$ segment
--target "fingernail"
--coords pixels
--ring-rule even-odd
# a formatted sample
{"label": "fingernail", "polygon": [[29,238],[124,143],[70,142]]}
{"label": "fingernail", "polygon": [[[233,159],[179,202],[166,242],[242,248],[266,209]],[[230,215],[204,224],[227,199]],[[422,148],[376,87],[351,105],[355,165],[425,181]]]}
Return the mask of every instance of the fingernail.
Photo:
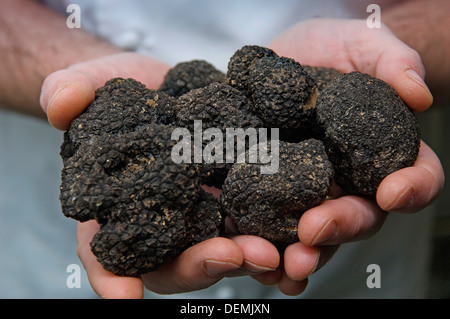
{"label": "fingernail", "polygon": [[315,237],[312,243],[313,246],[316,245],[324,243],[332,239],[337,235],[338,229],[336,222],[332,219],[330,219],[318,233]]}
{"label": "fingernail", "polygon": [[298,277],[292,278],[290,278],[296,281],[301,281],[307,278],[315,272],[321,265],[320,250],[316,248],[316,255],[315,259],[307,258],[305,260],[303,266],[306,272],[303,273],[298,275]]}
{"label": "fingernail", "polygon": [[318,268],[321,263],[320,252],[321,251],[318,251],[317,256],[309,274],[303,278],[296,279],[299,280],[303,280],[305,279],[314,273]]}
{"label": "fingernail", "polygon": [[410,68],[409,68],[405,70],[405,75],[424,88],[431,102],[433,101],[433,97],[428,87],[420,75],[414,69]]}
{"label": "fingernail", "polygon": [[223,275],[230,271],[235,270],[241,266],[230,262],[226,262],[213,260],[206,260],[203,262],[203,266],[208,275],[213,276],[218,276]]}
{"label": "fingernail", "polygon": [[[71,82],[64,82],[57,87],[53,95],[49,99],[46,97],[43,99],[45,105],[41,105],[45,112],[46,111],[53,101],[56,96],[62,91],[70,85],[73,83]],[[48,102],[46,100],[48,99]]]}
{"label": "fingernail", "polygon": [[243,265],[246,270],[251,272],[252,273],[257,274],[266,272],[271,271],[275,271],[276,269],[271,268],[258,265],[255,264],[245,260]]}
{"label": "fingernail", "polygon": [[388,211],[403,209],[407,208],[411,206],[412,206],[414,199],[414,189],[410,186],[409,186],[401,193],[393,203],[386,208],[387,212]]}
{"label": "fingernail", "polygon": [[411,68],[409,68],[405,70],[405,74],[411,79],[418,83],[420,85],[428,89],[428,88],[421,76],[413,69]]}

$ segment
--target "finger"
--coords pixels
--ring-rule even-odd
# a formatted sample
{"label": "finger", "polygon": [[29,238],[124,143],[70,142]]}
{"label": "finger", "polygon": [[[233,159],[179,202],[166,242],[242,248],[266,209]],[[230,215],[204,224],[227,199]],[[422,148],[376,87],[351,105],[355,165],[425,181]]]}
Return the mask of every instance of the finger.
{"label": "finger", "polygon": [[252,279],[253,278],[262,284],[267,286],[271,286],[277,284],[281,279],[282,274],[283,276],[283,270],[282,266],[281,266],[276,269],[276,270],[268,272],[260,273],[261,274],[252,275]]}
{"label": "finger", "polygon": [[[359,21],[360,25],[359,28],[363,28],[363,32],[358,32],[356,37],[346,37],[345,46],[355,70],[367,73],[390,84],[399,95],[412,110],[416,112],[424,111],[432,105],[433,98],[431,93],[424,81],[425,71],[420,55],[413,49],[397,38],[385,24],[380,29],[370,29],[365,26],[363,21]],[[356,28],[357,20],[352,28]],[[347,28],[348,33],[353,31]],[[349,24],[350,29],[353,26]]]}
{"label": "finger", "polygon": [[425,73],[421,59],[418,53],[399,40],[398,44],[383,51],[379,58],[374,76],[390,84],[408,106],[415,112],[420,112],[429,108],[433,102],[433,97],[424,80]]}
{"label": "finger", "polygon": [[404,212],[408,213],[420,211],[434,201],[443,188],[445,179],[443,169],[439,159],[429,146],[422,141],[419,154],[414,166],[402,169],[386,177],[381,183],[377,191],[376,198],[378,203],[381,208],[387,211]]}
{"label": "finger", "polygon": [[298,233],[300,241],[305,245],[309,246],[322,245],[336,245],[344,243],[368,238],[377,232],[384,223],[387,213],[377,206],[375,201],[367,198],[356,196],[344,196],[337,199],[327,200],[324,203],[305,212],[300,219],[298,227]]}
{"label": "finger", "polygon": [[288,246],[285,251],[284,256],[284,267],[286,275],[292,280],[297,281],[302,281],[318,270],[330,260],[339,247],[338,245],[326,246],[307,246],[301,242],[297,242]]}
{"label": "finger", "polygon": [[236,243],[229,239],[221,237],[217,237],[202,242],[189,248],[183,252],[174,260],[170,263],[163,266],[157,270],[149,273],[142,276],[143,281],[146,288],[154,292],[162,294],[167,294],[187,292],[206,288],[214,284],[220,280],[230,272],[237,269],[242,265],[244,258],[242,251]]}
{"label": "finger", "polygon": [[47,116],[49,123],[60,130],[67,130],[72,120],[82,113],[94,99],[95,95],[95,89],[99,86],[93,80],[86,75],[77,71],[71,70],[60,70],[48,76],[44,82],[41,93],[40,103]]}
{"label": "finger", "polygon": [[103,86],[105,82],[115,77],[132,78],[143,83],[149,88],[154,89],[158,88],[169,68],[169,66],[161,62],[145,56],[134,53],[120,53],[93,60],[72,65],[69,68],[52,73],[45,79],[41,89],[40,103],[42,108],[47,114],[49,122],[58,129],[67,130],[72,120],[82,112],[93,100],[95,96],[95,89]]}
{"label": "finger", "polygon": [[99,226],[96,221],[89,221],[78,224],[77,236],[78,244],[77,253],[87,273],[90,284],[93,289],[100,297],[108,299],[116,298],[119,299],[143,298],[143,285],[140,278],[132,277],[123,277],[117,276],[110,272],[104,269],[93,254],[90,247],[90,243],[94,235],[98,232]]}
{"label": "finger", "polygon": [[262,273],[275,271],[279,265],[280,261],[280,256],[276,247],[271,243],[265,239],[260,237],[247,235],[240,235],[231,238],[241,249],[244,256],[244,260],[240,268],[228,275],[228,276],[239,275],[253,275]]}
{"label": "finger", "polygon": [[222,190],[214,186],[203,185],[202,187],[206,192],[210,193],[216,198],[220,198],[220,193],[221,195]]}
{"label": "finger", "polygon": [[394,33],[384,24],[379,28],[368,28],[365,20],[359,19],[350,20],[346,19],[312,19],[300,23],[289,29],[281,35],[270,45],[278,54],[291,57],[303,64],[336,68],[343,72],[360,71],[381,79],[390,84],[410,107],[415,112],[423,111],[430,107],[433,101],[433,97],[423,79],[425,75],[424,66],[418,53],[396,37]]}
{"label": "finger", "polygon": [[299,281],[295,281],[290,278],[283,272],[280,279],[278,283],[278,287],[281,292],[289,296],[295,296],[301,294],[306,288],[308,283],[308,279],[307,278],[303,280]]}

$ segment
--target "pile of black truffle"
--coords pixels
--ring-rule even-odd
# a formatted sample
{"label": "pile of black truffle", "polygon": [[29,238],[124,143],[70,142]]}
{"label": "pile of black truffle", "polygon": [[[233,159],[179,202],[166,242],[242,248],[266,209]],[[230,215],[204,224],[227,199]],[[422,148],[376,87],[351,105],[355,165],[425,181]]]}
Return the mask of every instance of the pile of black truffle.
{"label": "pile of black truffle", "polygon": [[[151,90],[133,79],[114,78],[96,91],[95,100],[72,124],[65,134],[61,150],[63,165],[60,198],[64,215],[80,221],[95,220],[102,226],[91,242],[92,251],[104,267],[115,274],[133,276],[151,271],[168,262],[190,246],[212,237],[224,235],[224,217],[230,218],[241,233],[261,236],[278,245],[286,245],[298,241],[297,224],[303,212],[322,203],[326,198],[334,182],[349,194],[373,196],[383,178],[396,170],[413,165],[419,151],[420,131],[414,115],[389,85],[368,75],[356,72],[342,74],[334,69],[304,66],[291,59],[279,56],[270,49],[258,46],[244,46],[231,57],[226,75],[207,62],[196,60],[178,64],[168,72],[159,90]],[[228,128],[279,128],[278,168],[274,174],[261,174],[261,162],[229,163],[185,161],[174,163],[172,151],[179,141],[172,134],[175,128],[184,128],[194,133],[194,120],[201,120],[202,130],[217,128],[224,132]],[[210,185],[223,189],[218,200],[204,190],[203,185]],[[270,136],[266,148],[271,149]]]}

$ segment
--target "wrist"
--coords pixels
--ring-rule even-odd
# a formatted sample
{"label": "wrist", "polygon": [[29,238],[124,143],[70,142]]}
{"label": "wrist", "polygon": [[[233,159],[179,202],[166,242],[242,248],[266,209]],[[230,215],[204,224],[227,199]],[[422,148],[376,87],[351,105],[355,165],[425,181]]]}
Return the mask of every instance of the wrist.
{"label": "wrist", "polygon": [[66,24],[66,18],[62,15],[49,9],[38,2],[26,0],[17,0],[4,2],[0,15],[0,50],[2,57],[0,64],[1,71],[0,76],[0,106],[12,110],[38,116],[45,117],[39,105],[39,97],[42,83],[47,76],[56,70],[63,69],[75,63],[92,59],[102,56],[121,51],[121,50],[81,29],[69,29]]}

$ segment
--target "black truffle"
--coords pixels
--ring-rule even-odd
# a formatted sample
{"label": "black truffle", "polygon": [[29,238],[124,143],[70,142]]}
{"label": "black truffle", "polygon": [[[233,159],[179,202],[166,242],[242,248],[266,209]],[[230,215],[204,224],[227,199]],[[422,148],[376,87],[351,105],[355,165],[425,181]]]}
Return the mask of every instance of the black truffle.
{"label": "black truffle", "polygon": [[64,160],[73,155],[82,143],[88,143],[91,138],[106,133],[114,134],[132,131],[139,127],[148,123],[154,123],[169,124],[173,115],[172,110],[175,100],[164,93],[148,89],[141,83],[133,79],[114,78],[106,82],[104,86],[95,91],[95,99],[87,109],[80,115],[72,121],[70,128],[64,135],[64,142],[61,148],[61,155]]}
{"label": "black truffle", "polygon": [[340,76],[328,84],[319,97],[317,105],[317,118],[325,133],[324,141],[326,145],[328,153],[336,172],[335,177],[337,184],[350,193],[366,195],[374,195],[383,178],[399,169],[413,165],[418,155],[420,144],[420,131],[418,123],[413,113],[392,88],[386,83],[369,75],[357,72],[352,72]]}
{"label": "black truffle", "polygon": [[[175,142],[170,138],[173,128],[167,125],[149,124],[134,131],[112,135],[107,133],[91,139],[90,143],[83,143],[75,154],[66,160],[62,173],[61,198],[63,213],[67,216],[81,221],[96,219],[102,227],[95,236],[91,244],[93,252],[105,269],[120,275],[135,275],[153,270],[174,257],[187,245],[187,228],[192,229],[186,222],[198,219],[193,211],[195,206],[201,203],[201,180],[198,166],[184,163],[175,164],[171,157],[171,151]],[[201,210],[195,208],[196,213],[201,211],[203,218],[217,220],[217,211]],[[202,234],[195,234],[194,239],[198,241]],[[211,230],[203,235],[214,235]]]}
{"label": "black truffle", "polygon": [[226,81],[226,75],[222,72],[218,70],[211,64],[203,60],[194,60],[190,61],[179,63],[169,70],[165,77],[163,82],[158,91],[167,93],[169,96],[178,97],[185,93],[189,92],[190,90],[205,87],[214,82],[225,83]]}
{"label": "black truffle", "polygon": [[103,219],[115,216],[116,212],[113,208],[119,210],[126,206],[138,204],[146,206],[157,204],[162,207],[164,203],[175,203],[185,210],[190,208],[198,196],[201,183],[200,178],[196,176],[199,171],[199,166],[182,163],[176,165],[171,158],[171,151],[175,141],[171,140],[172,127],[168,126],[155,124],[149,124],[132,132],[116,134],[104,134],[94,138],[88,143],[83,143],[79,149],[71,158],[67,159],[62,172],[61,200],[63,204],[63,211],[65,215],[81,221],[95,218],[101,223]]}
{"label": "black truffle", "polygon": [[[241,233],[260,236],[278,244],[288,244],[298,241],[297,227],[300,217],[304,211],[317,205],[324,201],[330,189],[333,175],[333,170],[321,141],[312,139],[297,143],[279,142],[279,164],[278,171],[273,174],[261,174],[261,163],[254,163],[234,164],[229,173],[222,188],[221,201],[224,211],[235,223]],[[271,144],[267,143],[267,148],[271,149]]]}
{"label": "black truffle", "polygon": [[333,68],[325,67],[302,65],[303,69],[312,77],[317,85],[317,87],[320,93],[325,87],[326,87],[326,85],[337,77],[342,74],[341,72]]}
{"label": "black truffle", "polygon": [[236,51],[230,59],[228,64],[227,77],[227,83],[241,91],[245,94],[249,96],[250,94],[248,91],[248,77],[249,69],[253,66],[254,62],[261,58],[268,56],[269,57],[277,57],[278,55],[271,49],[255,45],[245,45],[240,49]]}
{"label": "black truffle", "polygon": [[257,60],[249,70],[248,81],[248,86],[252,99],[254,111],[266,125],[273,127],[284,128],[297,128],[302,127],[309,129],[315,115],[315,106],[318,95],[317,87],[314,81],[303,69],[300,64],[291,59],[283,57],[264,57]]}
{"label": "black truffle", "polygon": [[[224,83],[213,83],[206,87],[193,90],[183,95],[178,99],[177,104],[178,109],[176,122],[178,126],[188,128],[193,136],[195,132],[194,129],[194,120],[201,121],[201,130],[202,134],[208,129],[218,129],[223,139],[217,140],[221,152],[212,154],[216,158],[206,158],[208,152],[202,153],[204,166],[203,164],[202,168],[205,184],[218,187],[220,188],[232,163],[226,160],[227,148],[226,138],[227,132],[227,128],[232,129],[238,129],[257,128],[262,127],[262,122],[258,117],[251,113],[249,104],[247,98],[238,90]],[[212,138],[203,138],[202,145],[203,150],[210,143]],[[237,151],[235,147],[239,141],[237,141],[228,147],[233,147],[234,159],[237,155]],[[216,136],[213,138],[221,138]]]}

